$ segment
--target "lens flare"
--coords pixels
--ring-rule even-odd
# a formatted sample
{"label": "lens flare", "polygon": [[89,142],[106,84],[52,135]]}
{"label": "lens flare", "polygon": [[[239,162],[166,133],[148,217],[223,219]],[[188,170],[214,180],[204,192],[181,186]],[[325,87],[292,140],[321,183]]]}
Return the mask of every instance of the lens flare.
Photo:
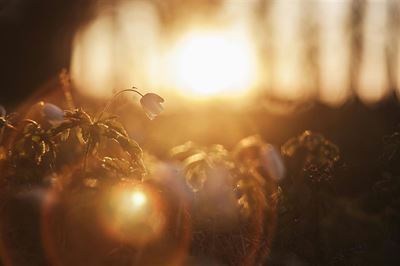
{"label": "lens flare", "polygon": [[113,189],[111,193],[104,197],[104,209],[100,212],[102,216],[101,220],[105,229],[111,237],[135,246],[140,246],[153,241],[161,237],[164,231],[167,216],[159,195],[150,187],[142,185],[121,185]]}
{"label": "lens flare", "polygon": [[[163,194],[161,187],[154,183],[129,180],[108,186],[71,191],[55,189],[50,191],[44,200],[40,227],[45,254],[51,265],[171,265],[182,265],[186,258],[191,238],[191,227],[190,218],[187,214],[189,209],[183,198],[176,194]],[[3,238],[0,242],[0,259],[6,259],[11,258],[3,247],[4,241]]]}

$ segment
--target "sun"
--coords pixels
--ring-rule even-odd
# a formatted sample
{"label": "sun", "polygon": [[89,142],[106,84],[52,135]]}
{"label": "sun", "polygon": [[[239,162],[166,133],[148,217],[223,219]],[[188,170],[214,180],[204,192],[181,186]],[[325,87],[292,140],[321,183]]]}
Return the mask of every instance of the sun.
{"label": "sun", "polygon": [[183,36],[176,44],[170,58],[170,64],[172,71],[172,79],[175,86],[178,91],[186,96],[193,96],[197,98],[221,96],[235,96],[245,94],[254,84],[257,70],[255,50],[246,36],[236,35],[229,32],[192,32]]}
{"label": "sun", "polygon": [[147,198],[145,194],[143,192],[139,191],[134,191],[131,196],[131,202],[134,208],[139,208],[145,205],[147,200]]}

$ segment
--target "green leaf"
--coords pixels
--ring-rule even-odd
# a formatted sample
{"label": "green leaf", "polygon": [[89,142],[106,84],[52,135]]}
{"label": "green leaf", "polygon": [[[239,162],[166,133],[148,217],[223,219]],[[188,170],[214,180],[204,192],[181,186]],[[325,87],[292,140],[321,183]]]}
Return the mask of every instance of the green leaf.
{"label": "green leaf", "polygon": [[69,138],[70,133],[70,129],[69,128],[61,132],[60,137],[61,141],[64,142]]}
{"label": "green leaf", "polygon": [[24,128],[23,133],[25,135],[32,133],[33,131],[37,129],[37,125],[36,125],[32,123],[27,123]]}
{"label": "green leaf", "polygon": [[185,159],[183,163],[185,168],[192,168],[196,167],[200,165],[203,165],[207,163],[207,154],[203,152],[200,152],[190,156],[186,159]]}
{"label": "green leaf", "polygon": [[108,170],[113,170],[117,172],[122,175],[129,175],[132,171],[132,169],[130,163],[124,159],[120,158],[104,157],[102,160],[102,167]]}
{"label": "green leaf", "polygon": [[119,121],[115,120],[108,120],[103,123],[109,127],[107,128],[114,130],[120,134],[126,137],[128,137],[127,131],[126,130],[122,124]]}
{"label": "green leaf", "polygon": [[127,152],[134,158],[138,158],[142,156],[142,150],[137,142],[130,138],[121,135],[116,139],[123,149]]}
{"label": "green leaf", "polygon": [[84,110],[80,108],[73,111],[65,111],[65,118],[68,120],[74,121],[78,121],[82,124],[92,124],[92,119],[89,114],[84,111]]}
{"label": "green leaf", "polygon": [[73,128],[77,126],[78,126],[79,123],[76,121],[66,121],[55,127],[50,130],[50,134],[54,136],[55,136],[61,133],[61,135],[64,131],[68,131]]}
{"label": "green leaf", "polygon": [[82,127],[78,128],[78,129],[76,133],[76,135],[78,139],[81,144],[86,144],[88,142],[89,138],[89,128],[87,127]]}
{"label": "green leaf", "polygon": [[43,155],[46,153],[46,148],[47,150],[46,144],[42,141],[33,146],[35,153],[35,158],[36,164],[40,164],[42,160]]}

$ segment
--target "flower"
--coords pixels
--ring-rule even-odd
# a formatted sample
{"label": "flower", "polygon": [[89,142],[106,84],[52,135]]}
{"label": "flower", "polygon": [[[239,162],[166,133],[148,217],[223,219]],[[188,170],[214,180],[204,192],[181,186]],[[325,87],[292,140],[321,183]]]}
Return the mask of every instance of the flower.
{"label": "flower", "polygon": [[63,122],[64,120],[64,111],[62,110],[57,106],[53,104],[49,103],[42,103],[41,106],[42,106],[41,111],[42,116],[52,125],[55,126]]}
{"label": "flower", "polygon": [[164,99],[158,95],[154,93],[148,93],[144,95],[141,97],[140,102],[147,115],[150,120],[152,120],[157,116],[163,111],[163,106],[160,104],[164,102]]}

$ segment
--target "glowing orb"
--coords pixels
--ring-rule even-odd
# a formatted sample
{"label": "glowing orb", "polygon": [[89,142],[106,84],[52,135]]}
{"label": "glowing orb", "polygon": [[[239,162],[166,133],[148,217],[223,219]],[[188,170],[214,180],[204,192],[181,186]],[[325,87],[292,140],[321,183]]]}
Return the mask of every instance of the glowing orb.
{"label": "glowing orb", "polygon": [[167,214],[163,203],[157,190],[150,185],[131,183],[123,183],[114,186],[109,192],[105,194],[99,211],[100,223],[107,235],[116,240],[125,242],[135,246],[140,246],[158,239],[163,236]]}
{"label": "glowing orb", "polygon": [[145,194],[144,193],[139,191],[136,191],[132,193],[131,198],[132,205],[137,208],[143,207],[146,203],[147,199]]}
{"label": "glowing orb", "polygon": [[170,56],[169,61],[170,68],[172,72],[170,77],[175,88],[182,94],[196,97],[225,96],[236,96],[244,94],[253,86],[255,81],[257,68],[255,50],[250,44],[249,39],[244,36],[230,33],[231,32],[193,32],[185,36],[177,43]]}

